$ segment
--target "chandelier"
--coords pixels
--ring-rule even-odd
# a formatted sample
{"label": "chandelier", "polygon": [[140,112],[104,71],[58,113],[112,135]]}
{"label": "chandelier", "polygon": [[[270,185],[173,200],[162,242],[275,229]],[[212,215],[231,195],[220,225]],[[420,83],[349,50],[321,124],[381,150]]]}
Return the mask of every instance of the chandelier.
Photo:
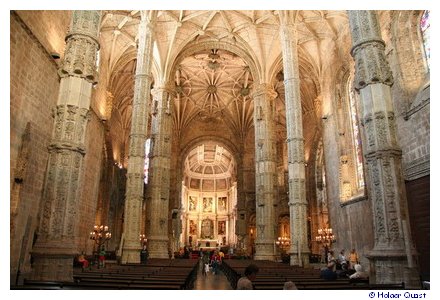
{"label": "chandelier", "polygon": [[139,240],[141,244],[141,246],[142,246],[147,243],[147,240],[149,239],[147,239],[145,234],[140,234],[139,236]]}
{"label": "chandelier", "polygon": [[319,243],[321,243],[325,245],[329,245],[334,242],[336,241],[335,234],[334,236],[332,228],[319,228],[318,230],[318,234],[315,238],[315,241]]}
{"label": "chandelier", "polygon": [[94,228],[95,229],[91,232],[90,233],[89,237],[92,241],[93,239],[95,243],[98,247],[98,249],[101,249],[101,247],[104,243],[110,239],[112,234],[109,231],[109,230],[108,226],[100,225],[95,225]]}
{"label": "chandelier", "polygon": [[290,238],[286,236],[279,236],[275,242],[275,243],[280,249],[284,251],[287,250],[290,245]]}

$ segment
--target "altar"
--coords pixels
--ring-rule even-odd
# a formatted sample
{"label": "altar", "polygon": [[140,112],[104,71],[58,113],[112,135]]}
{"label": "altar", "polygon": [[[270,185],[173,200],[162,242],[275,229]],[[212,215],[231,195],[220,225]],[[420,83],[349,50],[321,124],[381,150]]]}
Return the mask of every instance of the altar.
{"label": "altar", "polygon": [[198,247],[201,248],[211,248],[213,249],[218,248],[219,244],[219,241],[214,239],[198,239],[197,242]]}

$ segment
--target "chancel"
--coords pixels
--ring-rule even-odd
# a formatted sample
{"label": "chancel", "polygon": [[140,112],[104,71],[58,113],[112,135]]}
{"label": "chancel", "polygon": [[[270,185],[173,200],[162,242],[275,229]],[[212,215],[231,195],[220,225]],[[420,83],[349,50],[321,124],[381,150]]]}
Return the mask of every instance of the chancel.
{"label": "chancel", "polygon": [[[283,289],[284,281],[292,281],[298,289],[421,289],[430,285],[430,10],[290,10],[55,10],[10,10],[10,289],[234,289],[248,267],[259,270],[249,285],[256,289]],[[331,281],[320,278],[321,268],[327,269],[327,254],[334,256],[337,280]],[[358,263],[368,276],[354,282],[348,277]],[[355,248],[357,255],[351,266],[341,257]],[[99,269],[93,258],[98,253],[105,261]],[[87,268],[77,262],[91,261]]]}

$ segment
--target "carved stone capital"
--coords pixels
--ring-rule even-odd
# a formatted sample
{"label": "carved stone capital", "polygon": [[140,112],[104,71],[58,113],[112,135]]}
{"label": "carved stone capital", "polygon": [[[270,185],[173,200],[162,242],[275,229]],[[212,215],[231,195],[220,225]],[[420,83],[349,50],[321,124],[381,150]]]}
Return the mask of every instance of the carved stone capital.
{"label": "carved stone capital", "polygon": [[71,24],[71,28],[66,38],[66,47],[64,59],[59,70],[60,77],[75,76],[86,79],[90,83],[96,84],[98,80],[96,61],[97,61],[97,52],[99,49],[98,34],[99,36],[99,28],[101,17],[100,11],[74,11]]}
{"label": "carved stone capital", "polygon": [[352,55],[355,60],[355,89],[359,90],[371,84],[382,83],[391,86],[393,83],[393,78],[392,73],[385,55],[385,47],[383,41],[371,40],[358,45],[352,49]]}
{"label": "carved stone capital", "polygon": [[271,87],[267,84],[261,84],[255,87],[254,88],[254,92],[253,90],[252,97],[254,98],[262,96],[266,96],[267,97],[271,100],[275,99],[278,95],[276,91]]}
{"label": "carved stone capital", "polygon": [[88,36],[79,35],[75,35],[68,38],[65,52],[65,56],[59,70],[59,74],[61,77],[74,76],[83,78],[93,84],[97,83],[98,77],[96,62],[99,45],[96,41]]}
{"label": "carved stone capital", "polygon": [[353,46],[351,52],[356,64],[355,81],[355,88],[359,90],[371,84],[381,83],[391,86],[393,83],[393,77],[387,60],[385,56],[385,44],[381,37],[379,25],[375,11],[370,10],[368,11],[348,11],[349,18],[352,36]]}

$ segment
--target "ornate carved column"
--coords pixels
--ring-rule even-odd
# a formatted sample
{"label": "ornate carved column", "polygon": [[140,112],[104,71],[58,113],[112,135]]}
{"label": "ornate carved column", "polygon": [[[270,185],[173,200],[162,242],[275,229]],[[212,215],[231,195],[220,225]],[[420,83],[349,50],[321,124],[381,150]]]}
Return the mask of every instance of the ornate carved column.
{"label": "ornate carved column", "polygon": [[308,245],[307,232],[307,202],[305,190],[305,176],[304,143],[299,78],[299,73],[297,43],[297,34],[294,22],[294,11],[280,11],[280,18],[281,22],[280,33],[283,57],[283,64],[285,91],[286,114],[287,136],[288,168],[290,225],[291,244],[289,252],[291,256],[290,265],[308,265],[309,261],[308,257],[310,252]]}
{"label": "ornate carved column", "polygon": [[246,215],[246,207],[245,209],[246,202],[246,198],[244,188],[244,174],[243,155],[244,151],[242,142],[240,145],[240,152],[237,156],[237,205],[236,203],[237,217],[235,223],[235,232],[239,240],[243,240],[246,235],[246,221],[245,223]]}
{"label": "ornate carved column", "polygon": [[367,169],[369,194],[371,198],[374,220],[375,245],[369,254],[370,264],[370,280],[374,283],[398,283],[404,281],[407,288],[420,288],[414,251],[409,230],[408,211],[401,161],[402,154],[397,142],[395,118],[390,87],[393,83],[392,74],[385,56],[385,44],[381,37],[379,25],[375,11],[348,11],[353,43],[351,53],[356,62],[355,88],[360,92],[362,124],[364,125],[366,140],[363,144],[363,148]]}
{"label": "ornate carved column", "polygon": [[276,160],[276,143],[273,113],[274,100],[277,93],[266,84],[260,84],[255,90],[253,96],[254,102],[255,150],[256,172],[256,250],[254,259],[259,260],[272,260],[275,258],[274,247],[276,226],[275,221],[275,209],[274,204],[276,203],[277,191]]}
{"label": "ornate carved column", "polygon": [[168,239],[169,199],[170,181],[171,147],[172,139],[172,115],[173,103],[172,86],[170,85],[154,89],[153,94],[152,142],[151,169],[150,183],[151,189],[151,203],[149,215],[151,220],[149,233],[150,233],[148,246],[151,258],[168,258]]}
{"label": "ornate carved column", "polygon": [[97,82],[96,63],[97,51],[99,47],[98,37],[101,18],[101,11],[74,11],[66,41],[65,58],[59,70],[61,78],[58,100],[54,118],[54,126],[51,143],[48,148],[49,156],[46,178],[42,200],[41,220],[38,238],[32,252],[34,261],[32,278],[36,280],[46,280],[73,281],[73,258],[78,252],[75,243],[78,227],[80,195],[79,183],[82,175],[83,159],[86,152],[84,142],[92,89],[92,85]]}
{"label": "ornate carved column", "polygon": [[142,210],[142,205],[144,193],[144,180],[145,143],[147,136],[147,128],[150,109],[150,90],[151,80],[150,73],[152,61],[152,55],[153,33],[150,27],[151,19],[147,17],[147,11],[141,11],[141,20],[138,31],[139,40],[137,58],[137,63],[135,79],[135,85],[132,115],[127,173],[126,193],[124,219],[124,234],[125,238],[122,255],[122,263],[140,263],[140,257],[139,252],[141,248],[139,238],[141,226]]}

